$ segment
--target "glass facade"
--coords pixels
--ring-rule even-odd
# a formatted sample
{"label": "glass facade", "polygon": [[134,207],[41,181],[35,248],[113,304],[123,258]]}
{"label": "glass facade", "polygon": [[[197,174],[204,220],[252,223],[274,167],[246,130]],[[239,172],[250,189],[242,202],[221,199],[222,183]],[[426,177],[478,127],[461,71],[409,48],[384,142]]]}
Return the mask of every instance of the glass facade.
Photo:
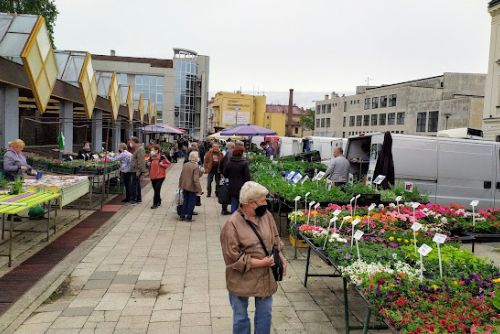
{"label": "glass facade", "polygon": [[157,105],[158,117],[157,115],[158,120],[162,120],[162,114],[164,102],[164,76],[142,75],[135,75],[134,95],[134,99],[138,99],[141,93],[143,94],[143,98],[150,99],[152,103],[156,103]]}
{"label": "glass facade", "polygon": [[187,130],[192,133],[200,129],[200,115],[196,108],[196,87],[198,67],[196,61],[196,57],[185,57],[179,56],[174,58],[175,78],[176,82],[175,95],[175,104],[174,108],[175,122],[176,126]]}

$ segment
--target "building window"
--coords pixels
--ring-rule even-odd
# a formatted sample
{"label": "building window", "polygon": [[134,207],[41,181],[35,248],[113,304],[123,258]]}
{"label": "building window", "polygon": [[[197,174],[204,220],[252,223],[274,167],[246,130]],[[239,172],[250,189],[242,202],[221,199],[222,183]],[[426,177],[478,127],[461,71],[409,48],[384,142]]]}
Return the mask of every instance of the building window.
{"label": "building window", "polygon": [[364,115],[363,118],[363,125],[365,126],[369,126],[370,122],[370,115]]}
{"label": "building window", "polygon": [[320,119],[316,119],[316,127],[319,128],[320,126]]}
{"label": "building window", "polygon": [[426,123],[427,113],[425,112],[420,112],[418,113],[417,114],[417,119],[416,132],[425,132],[426,128]]}
{"label": "building window", "polygon": [[295,127],[294,129],[294,133],[297,134],[298,134],[299,130],[298,127]]}
{"label": "building window", "polygon": [[438,111],[431,111],[433,112],[429,112],[428,121],[428,132],[437,132],[438,130]]}
{"label": "building window", "polygon": [[321,128],[325,127],[325,119],[323,119],[325,118],[321,119]]}
{"label": "building window", "polygon": [[329,128],[330,126],[330,120],[332,119],[328,118],[326,120],[326,127]]}
{"label": "building window", "polygon": [[350,116],[349,121],[349,126],[352,127],[355,125],[355,116]]}
{"label": "building window", "polygon": [[372,100],[372,109],[377,109],[379,106],[379,98],[377,97],[373,97]]}
{"label": "building window", "polygon": [[345,132],[342,132],[342,138],[345,138]]}
{"label": "building window", "polygon": [[327,106],[327,111],[325,112],[330,113],[331,113],[332,107],[331,103],[330,105],[329,103]]}
{"label": "building window", "polygon": [[326,105],[322,105],[322,112],[320,113],[325,113],[326,111]]}
{"label": "building window", "polygon": [[371,105],[371,98],[365,98],[365,102],[364,109],[366,110],[370,109]]}
{"label": "building window", "polygon": [[397,95],[395,94],[393,94],[389,96],[388,106],[391,107],[395,107],[397,104]]}
{"label": "building window", "polygon": [[346,117],[343,117],[343,127],[347,126],[346,125]]}
{"label": "building window", "polygon": [[380,99],[380,108],[384,108],[387,107],[387,96],[381,96]]}
{"label": "building window", "polygon": [[395,121],[396,115],[395,113],[389,113],[388,115],[387,124],[390,125],[395,125]]}
{"label": "building window", "polygon": [[404,112],[400,112],[398,113],[397,114],[397,125],[404,125],[405,121],[405,114]]}
{"label": "building window", "polygon": [[362,115],[358,115],[356,118],[356,126],[361,126],[362,124]]}
{"label": "building window", "polygon": [[321,111],[321,106],[320,105],[316,105],[316,112],[318,115]]}
{"label": "building window", "polygon": [[382,114],[380,114],[379,117],[379,125],[384,126],[382,125],[386,125],[386,114],[384,113]]}
{"label": "building window", "polygon": [[379,115],[375,114],[372,114],[371,117],[371,125],[373,126],[377,126],[378,117],[377,116]]}

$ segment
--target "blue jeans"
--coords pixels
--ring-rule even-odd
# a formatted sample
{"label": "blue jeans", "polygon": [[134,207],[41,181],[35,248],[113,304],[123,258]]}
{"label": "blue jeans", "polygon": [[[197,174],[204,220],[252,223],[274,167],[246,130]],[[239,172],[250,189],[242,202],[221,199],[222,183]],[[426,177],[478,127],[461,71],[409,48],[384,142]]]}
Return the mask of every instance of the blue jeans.
{"label": "blue jeans", "polygon": [[[248,306],[248,297],[240,297],[233,295],[230,292],[229,297],[233,312],[233,334],[250,334],[250,321],[247,310]],[[269,334],[271,330],[272,312],[272,296],[266,297],[255,297],[255,306],[254,329],[254,334]]]}
{"label": "blue jeans", "polygon": [[239,206],[239,198],[237,197],[231,197],[231,213],[233,213],[238,210]]}
{"label": "blue jeans", "polygon": [[184,190],[183,191],[183,203],[180,217],[183,218],[190,220],[192,219],[193,212],[196,204],[196,194],[197,193]]}

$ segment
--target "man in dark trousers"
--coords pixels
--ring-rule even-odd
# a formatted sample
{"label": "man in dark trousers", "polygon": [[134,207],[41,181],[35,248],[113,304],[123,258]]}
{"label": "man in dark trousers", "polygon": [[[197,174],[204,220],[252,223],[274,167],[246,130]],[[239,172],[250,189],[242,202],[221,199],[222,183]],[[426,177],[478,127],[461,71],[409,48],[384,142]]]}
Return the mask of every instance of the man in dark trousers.
{"label": "man in dark trousers", "polygon": [[206,174],[208,174],[207,181],[207,197],[211,197],[212,184],[215,176],[216,185],[220,184],[220,178],[219,165],[222,160],[224,156],[222,152],[221,152],[219,148],[219,144],[214,143],[209,151],[205,154],[204,161],[204,169]]}
{"label": "man in dark trousers", "polygon": [[130,168],[131,177],[130,192],[130,205],[135,205],[142,202],[141,186],[140,183],[141,175],[146,172],[145,151],[144,147],[139,141],[138,137],[131,137],[129,140],[129,145],[133,151]]}

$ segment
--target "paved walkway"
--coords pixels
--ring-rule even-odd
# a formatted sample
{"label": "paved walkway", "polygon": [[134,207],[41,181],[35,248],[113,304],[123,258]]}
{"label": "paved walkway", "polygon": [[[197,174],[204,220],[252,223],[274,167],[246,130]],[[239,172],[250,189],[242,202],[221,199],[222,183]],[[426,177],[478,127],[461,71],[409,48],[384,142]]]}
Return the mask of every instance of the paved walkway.
{"label": "paved walkway", "polygon": [[[177,164],[170,170],[163,188],[163,206],[156,210],[151,210],[152,191],[147,187],[143,205],[125,208],[129,211],[92,250],[76,266],[63,285],[16,330],[17,334],[60,333],[68,334],[107,333],[231,333],[231,311],[225,286],[225,267],[220,249],[219,234],[226,217],[220,216],[220,207],[213,198],[203,198],[203,206],[196,209],[200,214],[193,223],[178,222],[172,204],[181,165]],[[311,279],[307,291],[301,284],[304,268],[304,259],[292,260],[289,272],[274,298],[273,317],[273,333],[323,333],[334,334],[343,330],[343,310],[341,302],[341,283],[339,279],[323,278]],[[352,310],[361,319],[365,310],[360,301]],[[317,260],[314,265],[314,271],[329,271]],[[292,258],[293,251],[287,249],[288,257]]]}

